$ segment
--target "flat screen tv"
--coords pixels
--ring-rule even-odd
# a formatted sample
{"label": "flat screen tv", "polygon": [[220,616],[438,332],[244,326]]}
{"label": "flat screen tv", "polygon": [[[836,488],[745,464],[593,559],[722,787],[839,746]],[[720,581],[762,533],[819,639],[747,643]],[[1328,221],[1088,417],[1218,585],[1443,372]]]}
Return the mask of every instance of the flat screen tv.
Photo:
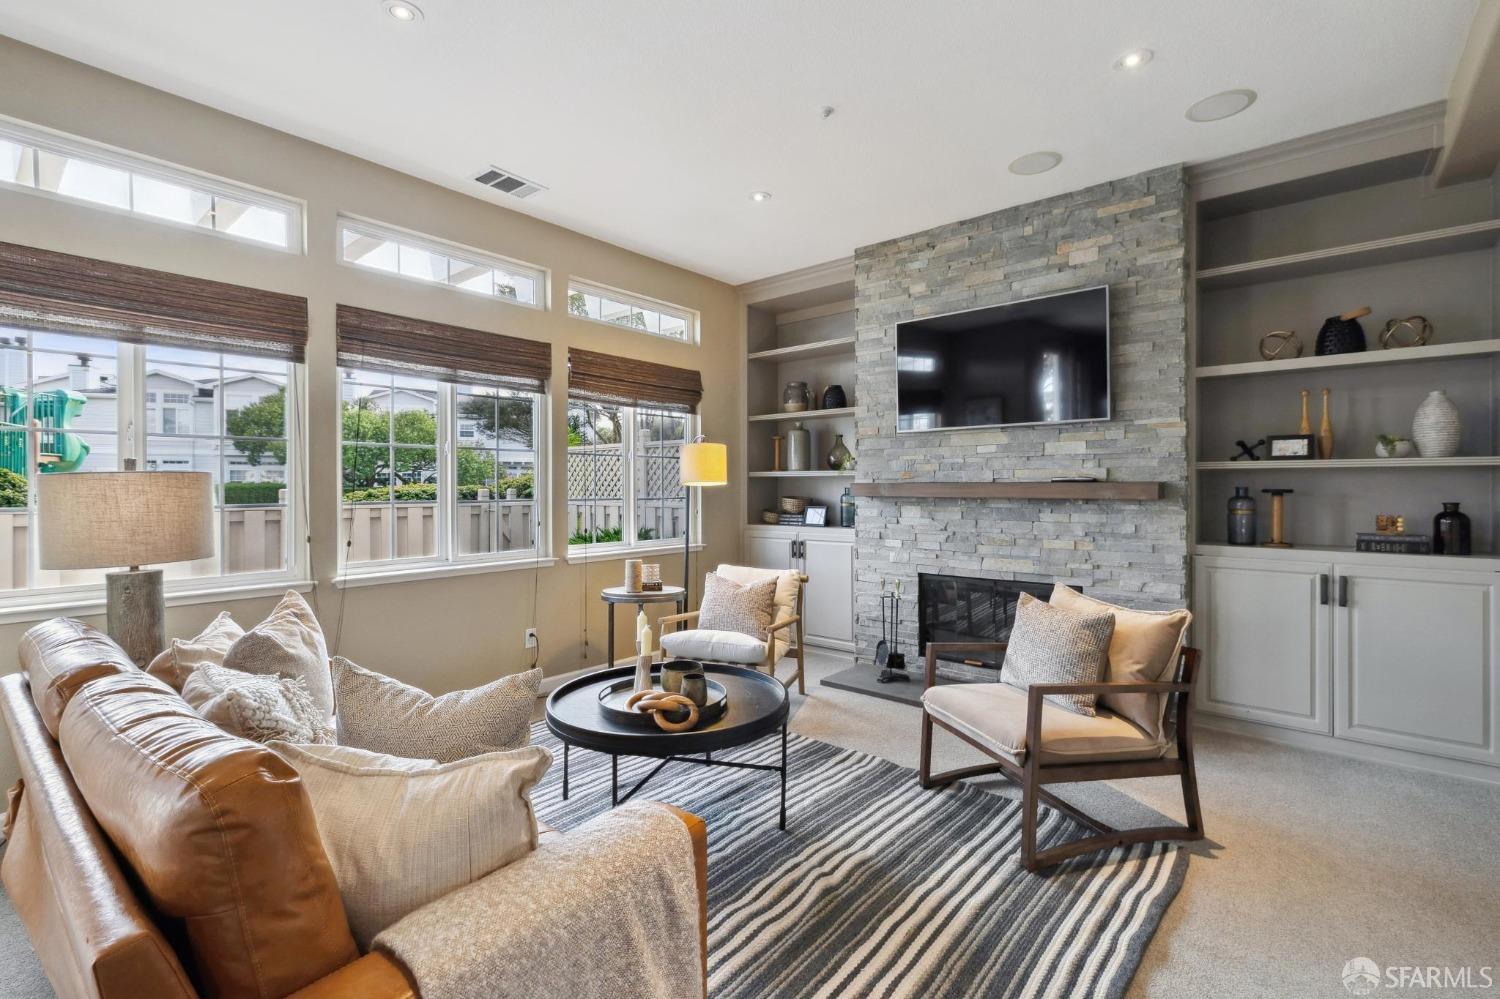
{"label": "flat screen tv", "polygon": [[973,310],[898,323],[897,327],[898,431],[909,432],[963,428],[1098,421],[1110,419],[1109,305],[1106,285]]}

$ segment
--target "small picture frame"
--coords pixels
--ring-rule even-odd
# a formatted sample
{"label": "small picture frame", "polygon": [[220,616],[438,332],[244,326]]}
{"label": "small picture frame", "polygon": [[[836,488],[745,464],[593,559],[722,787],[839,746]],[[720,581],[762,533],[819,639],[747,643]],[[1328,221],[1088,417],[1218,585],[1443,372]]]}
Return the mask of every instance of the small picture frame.
{"label": "small picture frame", "polygon": [[805,510],[805,526],[826,526],[827,510],[827,506],[818,506],[808,505]]}
{"label": "small picture frame", "polygon": [[1267,439],[1268,445],[1267,458],[1271,460],[1311,460],[1316,456],[1315,439],[1313,435],[1269,435]]}

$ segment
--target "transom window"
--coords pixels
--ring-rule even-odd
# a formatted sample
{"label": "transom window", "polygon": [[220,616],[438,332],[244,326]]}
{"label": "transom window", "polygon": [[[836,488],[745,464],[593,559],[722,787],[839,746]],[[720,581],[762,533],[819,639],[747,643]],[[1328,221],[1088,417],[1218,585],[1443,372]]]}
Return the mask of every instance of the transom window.
{"label": "transom window", "polygon": [[135,215],[155,221],[184,226],[297,253],[302,253],[302,211],[299,202],[253,188],[166,164],[82,139],[0,120],[0,184]]}
{"label": "transom window", "polygon": [[574,280],[569,282],[568,311],[574,316],[685,342],[698,342],[697,312],[619,290]]}
{"label": "transom window", "polygon": [[540,309],[545,287],[545,270],[457,244],[371,221],[340,216],[338,226],[339,259],[348,264]]}
{"label": "transom window", "polygon": [[577,549],[597,545],[626,547],[657,544],[683,538],[688,513],[679,474],[680,447],[690,439],[692,415],[570,399],[568,409],[568,516],[569,546]]}

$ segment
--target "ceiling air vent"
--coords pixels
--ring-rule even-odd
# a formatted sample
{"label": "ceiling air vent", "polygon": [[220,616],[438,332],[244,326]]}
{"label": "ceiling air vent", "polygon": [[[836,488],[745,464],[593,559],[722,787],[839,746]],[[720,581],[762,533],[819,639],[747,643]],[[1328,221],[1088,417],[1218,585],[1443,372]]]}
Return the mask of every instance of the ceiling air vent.
{"label": "ceiling air vent", "polygon": [[516,198],[525,198],[545,190],[544,186],[525,179],[495,166],[491,166],[474,178],[479,183]]}

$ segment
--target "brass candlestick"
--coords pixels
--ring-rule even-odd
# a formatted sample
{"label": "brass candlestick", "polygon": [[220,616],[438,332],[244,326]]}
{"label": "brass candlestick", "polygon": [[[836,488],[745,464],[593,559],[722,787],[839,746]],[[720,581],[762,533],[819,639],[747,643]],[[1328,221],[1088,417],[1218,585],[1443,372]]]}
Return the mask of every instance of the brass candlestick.
{"label": "brass candlestick", "polygon": [[1262,493],[1272,495],[1272,509],[1271,540],[1262,543],[1263,547],[1280,548],[1293,548],[1291,544],[1284,541],[1284,495],[1294,493],[1293,489],[1262,489]]}

